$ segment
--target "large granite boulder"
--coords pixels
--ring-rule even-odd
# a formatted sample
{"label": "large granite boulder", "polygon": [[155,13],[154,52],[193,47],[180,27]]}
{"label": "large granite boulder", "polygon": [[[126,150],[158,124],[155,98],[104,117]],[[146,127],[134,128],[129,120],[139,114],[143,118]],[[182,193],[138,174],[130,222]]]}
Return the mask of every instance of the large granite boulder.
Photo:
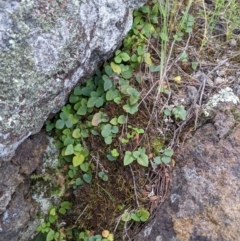
{"label": "large granite boulder", "polygon": [[39,131],[50,113],[58,111],[63,106],[70,91],[78,82],[82,83],[94,72],[97,67],[110,57],[115,49],[121,45],[121,41],[131,27],[132,21],[132,10],[142,5],[147,0],[88,0],[61,0],[30,0],[26,1],[10,0],[0,0],[0,115],[0,166],[3,160],[9,160],[20,143],[29,136]]}
{"label": "large granite boulder", "polygon": [[240,107],[226,106],[217,111],[216,115],[211,123],[206,124],[197,130],[193,137],[186,142],[183,147],[179,149],[175,157],[176,163],[176,167],[173,172],[172,183],[172,189],[167,200],[159,209],[155,217],[142,231],[135,240],[139,241],[234,241],[239,240],[240,234],[240,144]]}

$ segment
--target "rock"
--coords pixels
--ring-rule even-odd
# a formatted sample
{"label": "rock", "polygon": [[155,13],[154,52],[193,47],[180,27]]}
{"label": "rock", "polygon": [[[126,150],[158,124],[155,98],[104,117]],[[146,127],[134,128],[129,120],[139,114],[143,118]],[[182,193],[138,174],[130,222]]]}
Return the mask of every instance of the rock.
{"label": "rock", "polygon": [[214,84],[217,85],[221,84],[225,82],[225,79],[221,77],[217,77],[216,79],[215,77]]}
{"label": "rock", "polygon": [[201,82],[202,82],[206,81],[206,85],[207,84],[210,86],[214,86],[214,83],[211,78],[204,73],[205,72],[198,71],[194,76],[194,78],[200,81]]}
{"label": "rock", "polygon": [[229,42],[230,47],[236,47],[237,45],[237,41],[235,39],[231,39]]}
{"label": "rock", "polygon": [[10,206],[3,214],[4,215],[0,215],[0,241],[7,241],[5,240],[13,241],[17,241],[18,239],[18,234],[23,227],[27,224],[30,219],[30,210],[32,206],[30,202],[24,198],[24,189],[26,193],[29,188],[29,185],[22,184],[17,190],[13,196],[11,201]]}
{"label": "rock", "polygon": [[[198,129],[192,138],[188,140],[184,146],[177,151],[175,158],[176,162],[176,166],[173,171],[172,186],[168,199],[160,208],[155,217],[140,233],[134,241],[143,241],[148,240],[155,241],[198,241],[202,240],[207,241],[234,241],[239,240],[240,232],[239,226],[240,220],[240,165],[239,161],[240,149],[240,124],[238,124],[239,118],[240,108],[227,106],[222,108],[220,116],[213,121],[213,123],[209,123]],[[229,122],[225,126],[224,136],[220,135],[224,122]],[[225,112],[230,113],[234,112],[234,115],[224,114]],[[219,124],[219,118],[222,118],[222,124]],[[232,122],[235,117],[235,123]]]}
{"label": "rock", "polygon": [[15,154],[11,162],[5,162],[0,169],[0,241],[7,241],[5,240],[13,241],[18,240],[18,235],[35,215],[37,210],[38,210],[35,204],[30,197],[30,178],[29,176],[43,160],[45,151],[47,147],[48,143],[47,137],[45,133],[41,132],[24,141],[17,149]]}
{"label": "rock", "polygon": [[222,70],[217,70],[219,71],[216,71],[218,76],[221,77],[225,76],[226,75],[226,71]]}
{"label": "rock", "polygon": [[0,1],[0,83],[1,87],[0,94],[0,107],[1,111],[0,122],[0,162],[10,160],[18,146],[29,136],[39,131],[50,113],[55,113],[65,104],[68,94],[77,83],[83,83],[103,62],[111,57],[115,49],[121,45],[121,41],[130,29],[132,22],[132,13],[133,9],[141,6],[147,0],[121,0],[117,1],[109,0],[75,1],[77,0],[61,1],[56,0],[22,1]]}

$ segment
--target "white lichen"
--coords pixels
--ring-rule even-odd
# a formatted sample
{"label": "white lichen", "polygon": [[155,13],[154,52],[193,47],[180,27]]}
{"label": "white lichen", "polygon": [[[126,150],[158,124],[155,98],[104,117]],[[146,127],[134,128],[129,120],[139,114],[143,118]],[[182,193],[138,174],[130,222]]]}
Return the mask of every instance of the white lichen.
{"label": "white lichen", "polygon": [[231,102],[235,104],[239,103],[239,98],[234,94],[232,89],[230,87],[226,87],[226,88],[220,90],[219,93],[216,94],[211,97],[206,105],[205,105],[203,110],[206,117],[209,116],[209,112],[213,109],[220,103]]}

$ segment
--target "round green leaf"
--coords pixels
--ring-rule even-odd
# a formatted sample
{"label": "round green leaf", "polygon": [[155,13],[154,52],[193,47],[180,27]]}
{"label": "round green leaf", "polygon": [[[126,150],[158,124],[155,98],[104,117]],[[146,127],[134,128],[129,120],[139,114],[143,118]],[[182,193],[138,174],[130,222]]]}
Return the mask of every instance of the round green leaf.
{"label": "round green leaf", "polygon": [[132,154],[132,152],[128,151],[125,152],[124,161],[124,166],[131,164],[134,160],[134,158]]}
{"label": "round green leaf", "polygon": [[118,66],[120,65],[118,65],[113,62],[111,62],[111,66],[114,72],[118,74],[122,73],[121,72],[121,68]]}
{"label": "round green leaf", "polygon": [[107,64],[104,68],[105,71],[108,76],[112,75],[113,73],[112,68],[108,65]]}
{"label": "round green leaf", "polygon": [[171,158],[168,156],[163,156],[162,158],[162,162],[166,164],[170,163],[171,162]]}
{"label": "round green leaf", "polygon": [[69,98],[69,102],[72,103],[76,103],[79,99],[79,97],[74,95],[75,94],[71,94]]}
{"label": "round green leaf", "polygon": [[121,59],[126,62],[126,61],[130,60],[130,58],[128,54],[124,52],[123,51],[120,55]]}
{"label": "round green leaf", "polygon": [[161,162],[161,158],[158,156],[154,158],[154,162],[157,164],[160,164]]}
{"label": "round green leaf", "polygon": [[121,124],[122,124],[126,123],[126,117],[124,115],[120,115],[117,120],[118,123]]}
{"label": "round green leaf", "polygon": [[52,241],[54,239],[55,231],[51,229],[48,233],[46,239],[46,241]]}
{"label": "round green leaf", "polygon": [[117,119],[118,120],[116,117],[114,118],[109,122],[113,125],[117,125],[118,123]]}
{"label": "round green leaf", "polygon": [[74,167],[78,166],[82,164],[85,158],[84,159],[84,155],[82,155],[81,153],[73,157],[73,165]]}
{"label": "round green leaf", "polygon": [[81,164],[80,167],[82,171],[87,172],[89,168],[89,164],[86,162],[85,162]]}
{"label": "round green leaf", "polygon": [[65,124],[65,122],[61,119],[57,120],[57,121],[55,125],[56,128],[59,129],[63,129]]}
{"label": "round green leaf", "polygon": [[88,183],[90,183],[92,179],[92,173],[85,173],[83,176],[83,180]]}
{"label": "round green leaf", "polygon": [[121,63],[122,61],[121,57],[120,56],[116,56],[114,59],[115,62],[117,63]]}
{"label": "round green leaf", "polygon": [[72,155],[74,152],[73,145],[71,144],[69,144],[66,149],[65,151],[65,155]]}
{"label": "round green leaf", "polygon": [[86,115],[87,111],[87,106],[85,105],[81,105],[77,112],[77,114],[83,116],[81,115]]}
{"label": "round green leaf", "polygon": [[59,210],[59,213],[64,214],[66,213],[66,209],[61,207]]}
{"label": "round green leaf", "polygon": [[172,149],[169,148],[164,151],[164,155],[167,156],[171,157],[173,154],[174,153]]}
{"label": "round green leaf", "polygon": [[72,134],[72,137],[76,138],[76,139],[81,137],[81,133],[79,128],[78,128],[74,130]]}
{"label": "round green leaf", "polygon": [[121,221],[127,222],[131,220],[131,216],[128,212],[124,212],[124,213],[121,218],[123,220]]}
{"label": "round green leaf", "polygon": [[134,213],[131,214],[131,219],[132,219],[137,222],[141,221],[140,220],[140,218]]}
{"label": "round green leaf", "polygon": [[149,162],[148,157],[146,154],[141,154],[139,158],[137,158],[137,162],[141,165],[147,167],[148,167]]}
{"label": "round green leaf", "polygon": [[109,145],[110,144],[112,143],[112,136],[108,136],[104,138],[105,143]]}

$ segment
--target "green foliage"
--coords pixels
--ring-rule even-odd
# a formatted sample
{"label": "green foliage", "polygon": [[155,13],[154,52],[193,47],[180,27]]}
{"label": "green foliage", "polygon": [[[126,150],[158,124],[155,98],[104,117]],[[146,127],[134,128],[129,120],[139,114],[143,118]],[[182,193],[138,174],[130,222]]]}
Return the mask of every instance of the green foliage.
{"label": "green foliage", "polygon": [[178,106],[173,107],[175,108],[170,109],[168,108],[164,109],[164,115],[167,116],[171,116],[173,115],[175,119],[185,120],[187,115],[187,113],[184,107],[185,106],[180,105]]}
{"label": "green foliage", "polygon": [[108,181],[108,176],[102,171],[98,173],[98,176],[104,181]]}
{"label": "green foliage", "polygon": [[145,167],[148,167],[149,162],[148,157],[145,153],[145,148],[140,148],[140,146],[137,150],[137,151],[132,152],[128,151],[125,152],[124,159],[124,166],[131,164],[135,159],[137,161],[139,165],[141,165]]}
{"label": "green foliage", "polygon": [[121,142],[124,144],[130,143],[128,142],[135,137],[137,133],[138,134],[143,134],[144,132],[145,131],[141,128],[135,127],[130,126],[132,125],[128,125],[128,129],[129,128],[127,135],[125,136],[127,137],[121,138]]}
{"label": "green foliage", "polygon": [[130,213],[126,211],[125,211],[121,217],[121,220],[125,222],[127,222],[131,220],[135,221],[136,222],[145,222],[149,219],[150,215],[150,213],[145,209],[141,209]]}
{"label": "green foliage", "polygon": [[173,154],[174,153],[172,149],[168,148],[166,149],[165,149],[163,153],[161,155],[157,156],[154,158],[154,162],[157,164],[162,164],[160,163],[167,164],[171,162],[171,158]]}

